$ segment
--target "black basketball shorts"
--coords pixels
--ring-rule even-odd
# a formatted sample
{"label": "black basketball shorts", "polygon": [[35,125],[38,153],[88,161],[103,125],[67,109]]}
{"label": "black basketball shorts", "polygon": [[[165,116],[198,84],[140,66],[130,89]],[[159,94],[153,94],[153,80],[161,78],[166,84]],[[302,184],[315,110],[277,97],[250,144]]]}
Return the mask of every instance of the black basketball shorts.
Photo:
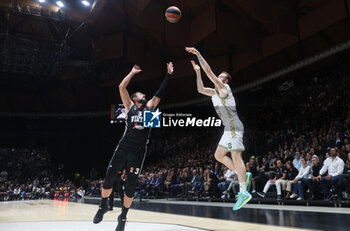
{"label": "black basketball shorts", "polygon": [[123,171],[125,168],[127,176],[127,179],[134,179],[138,177],[142,169],[146,153],[147,148],[146,144],[139,144],[123,142],[120,142],[114,152],[113,156],[108,165],[103,187],[105,189],[109,189],[113,187],[113,184],[117,176],[119,171]]}

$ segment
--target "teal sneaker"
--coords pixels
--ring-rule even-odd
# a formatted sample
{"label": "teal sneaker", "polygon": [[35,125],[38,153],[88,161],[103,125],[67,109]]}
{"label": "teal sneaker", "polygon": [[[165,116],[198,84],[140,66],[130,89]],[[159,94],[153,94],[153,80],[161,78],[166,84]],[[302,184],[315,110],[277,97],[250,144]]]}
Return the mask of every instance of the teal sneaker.
{"label": "teal sneaker", "polygon": [[252,173],[250,172],[246,172],[246,191],[249,192],[251,187],[252,175]]}
{"label": "teal sneaker", "polygon": [[234,211],[238,210],[244,206],[244,205],[250,201],[252,197],[250,193],[248,192],[247,192],[243,194],[240,191],[238,194],[238,198],[233,208],[231,209]]}
{"label": "teal sneaker", "polygon": [[[248,192],[250,191],[251,183],[252,176],[251,172],[246,172],[246,191]],[[239,196],[237,193],[235,197],[236,201],[238,201],[238,196]]]}

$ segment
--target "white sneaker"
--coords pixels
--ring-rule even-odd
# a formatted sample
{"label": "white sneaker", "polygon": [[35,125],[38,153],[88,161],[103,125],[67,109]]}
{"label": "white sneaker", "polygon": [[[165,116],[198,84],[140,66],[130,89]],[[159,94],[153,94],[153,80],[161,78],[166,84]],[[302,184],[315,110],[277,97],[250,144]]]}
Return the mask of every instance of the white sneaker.
{"label": "white sneaker", "polygon": [[290,197],[292,199],[299,197],[298,196],[298,195],[293,193]]}
{"label": "white sneaker", "polygon": [[297,200],[303,200],[303,198],[299,197],[298,196]]}
{"label": "white sneaker", "polygon": [[251,192],[252,193],[256,193],[256,190],[253,189]]}
{"label": "white sneaker", "polygon": [[223,192],[221,198],[224,199],[226,198],[227,193],[225,192]]}

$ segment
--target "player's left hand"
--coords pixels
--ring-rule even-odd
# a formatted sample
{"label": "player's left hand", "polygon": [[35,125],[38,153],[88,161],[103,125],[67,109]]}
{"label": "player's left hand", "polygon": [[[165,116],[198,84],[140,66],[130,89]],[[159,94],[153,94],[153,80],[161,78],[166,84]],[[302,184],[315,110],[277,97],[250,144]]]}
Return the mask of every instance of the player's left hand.
{"label": "player's left hand", "polygon": [[196,64],[194,60],[191,60],[191,65],[192,63],[193,68],[196,72],[200,72],[200,66]]}
{"label": "player's left hand", "polygon": [[172,62],[168,62],[170,63],[167,63],[167,68],[168,74],[172,75],[174,70],[174,66]]}
{"label": "player's left hand", "polygon": [[138,65],[134,65],[131,72],[135,74],[137,74],[141,72],[142,71],[140,67]]}
{"label": "player's left hand", "polygon": [[200,54],[198,50],[196,48],[192,47],[186,47],[185,49],[188,53],[192,53],[192,54],[196,55]]}

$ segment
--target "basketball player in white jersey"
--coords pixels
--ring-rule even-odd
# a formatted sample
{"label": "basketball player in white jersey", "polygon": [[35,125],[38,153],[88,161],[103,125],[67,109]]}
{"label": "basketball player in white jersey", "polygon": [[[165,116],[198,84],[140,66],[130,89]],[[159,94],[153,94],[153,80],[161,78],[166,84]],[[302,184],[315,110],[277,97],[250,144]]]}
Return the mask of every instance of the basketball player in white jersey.
{"label": "basketball player in white jersey", "polygon": [[[243,139],[244,127],[238,116],[236,109],[236,103],[228,83],[231,77],[227,72],[223,72],[217,77],[212,71],[209,65],[201,55],[199,51],[194,48],[187,47],[186,51],[195,55],[196,55],[202,68],[208,77],[214,84],[215,88],[208,88],[203,86],[200,67],[193,61],[191,61],[192,64],[197,76],[197,89],[199,93],[211,97],[215,110],[223,122],[225,127],[224,132],[215,153],[215,159],[227,166],[230,169],[237,172],[240,186],[240,191],[236,202],[232,210],[238,210],[251,200],[252,196],[247,190],[250,186],[251,177],[250,173],[246,175],[246,170],[245,165],[242,159],[242,153],[244,150]],[[232,159],[226,155],[230,151]]]}

